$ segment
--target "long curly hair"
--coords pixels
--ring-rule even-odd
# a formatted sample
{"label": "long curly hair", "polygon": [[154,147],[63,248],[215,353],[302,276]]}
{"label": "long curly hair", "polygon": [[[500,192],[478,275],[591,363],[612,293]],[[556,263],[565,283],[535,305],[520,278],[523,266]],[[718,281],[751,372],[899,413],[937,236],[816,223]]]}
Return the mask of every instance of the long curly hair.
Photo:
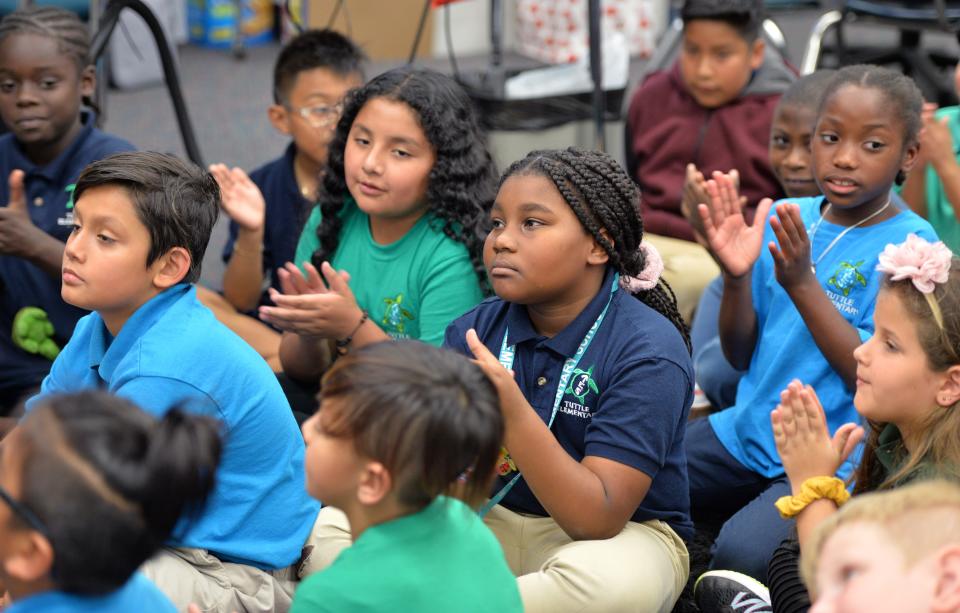
{"label": "long curly hair", "polygon": [[328,160],[319,195],[319,203],[322,219],[317,229],[319,246],[312,256],[313,263],[319,267],[322,262],[331,260],[338,247],[343,223],[340,216],[348,191],[345,180],[344,159],[348,136],[356,116],[370,99],[380,98],[403,103],[412,110],[435,153],[436,160],[428,176],[426,199],[428,210],[442,222],[442,231],[449,237],[466,245],[482,287],[489,287],[482,261],[482,248],[488,214],[496,192],[496,171],[471,100],[452,79],[434,71],[405,67],[383,73],[347,95],[340,120],[328,149]]}
{"label": "long curly hair", "polygon": [[[643,224],[639,211],[639,190],[624,168],[607,154],[597,151],[585,150],[572,147],[564,150],[544,150],[532,151],[523,159],[513,163],[503,174],[500,184],[513,175],[536,175],[545,177],[551,181],[571,208],[584,228],[607,253],[610,265],[622,275],[636,277],[646,266],[644,254],[638,250],[643,236]],[[662,276],[657,285],[649,290],[641,291],[634,296],[664,316],[677,328],[687,347],[691,351],[689,330],[678,310],[675,294]]]}

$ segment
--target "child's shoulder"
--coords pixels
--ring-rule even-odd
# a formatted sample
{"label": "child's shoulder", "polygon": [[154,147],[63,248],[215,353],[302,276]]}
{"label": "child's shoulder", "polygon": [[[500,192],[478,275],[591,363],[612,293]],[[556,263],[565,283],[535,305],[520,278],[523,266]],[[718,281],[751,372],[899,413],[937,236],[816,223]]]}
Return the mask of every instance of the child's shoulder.
{"label": "child's shoulder", "polygon": [[690,357],[682,337],[674,324],[665,316],[626,291],[622,290],[617,293],[611,306],[616,306],[610,326],[610,338],[619,349],[619,353],[632,359],[667,359],[685,368],[690,364]]}
{"label": "child's shoulder", "polygon": [[249,173],[250,179],[254,183],[262,190],[266,184],[272,181],[291,182],[296,187],[296,178],[293,171],[293,160],[296,150],[294,144],[290,143],[283,154],[261,165]]}

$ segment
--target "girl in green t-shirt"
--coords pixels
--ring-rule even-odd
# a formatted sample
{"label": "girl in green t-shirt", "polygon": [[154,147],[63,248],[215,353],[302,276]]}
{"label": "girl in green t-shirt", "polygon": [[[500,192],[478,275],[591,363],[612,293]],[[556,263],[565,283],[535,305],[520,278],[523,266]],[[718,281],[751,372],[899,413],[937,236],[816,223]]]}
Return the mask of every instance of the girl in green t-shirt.
{"label": "girl in green t-shirt", "polygon": [[283,292],[270,291],[275,306],[260,308],[260,318],[284,331],[279,357],[288,378],[315,383],[331,361],[332,355],[391,338],[413,338],[440,345],[446,325],[482,300],[486,281],[480,256],[484,223],[496,189],[495,170],[470,99],[452,79],[434,72],[406,67],[382,74],[348,95],[329,153],[319,201],[303,231],[297,251],[298,268],[291,262],[278,271]]}

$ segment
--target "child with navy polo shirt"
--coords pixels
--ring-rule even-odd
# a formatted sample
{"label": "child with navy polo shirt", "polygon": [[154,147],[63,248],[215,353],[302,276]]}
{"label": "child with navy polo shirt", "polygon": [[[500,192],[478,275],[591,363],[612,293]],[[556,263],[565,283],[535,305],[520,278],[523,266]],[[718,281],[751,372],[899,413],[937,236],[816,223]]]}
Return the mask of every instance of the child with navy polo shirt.
{"label": "child with navy polo shirt", "polygon": [[0,374],[0,415],[16,411],[23,400],[35,392],[60,347],[66,343],[83,311],[63,302],[60,296],[60,266],[65,241],[72,226],[72,188],[81,170],[89,163],[116,152],[134,149],[129,143],[95,128],[95,113],[82,107],[95,90],[95,68],[88,63],[89,44],[88,29],[73,13],[52,7],[34,7],[15,11],[0,21],[0,118],[10,132],[0,136],[0,242]]}
{"label": "child with navy polo shirt", "polygon": [[500,542],[517,581],[526,611],[670,611],[686,583],[689,567],[684,539],[692,536],[683,438],[694,387],[687,331],[669,287],[660,278],[662,263],[656,251],[641,241],[644,229],[637,209],[639,191],[625,170],[604,153],[570,149],[533,152],[507,169],[491,212],[492,229],[484,244],[484,262],[496,295],[453,322],[446,332],[445,345],[467,355],[472,354],[497,387],[506,424],[497,479],[482,513]]}
{"label": "child with navy polo shirt", "polygon": [[28,411],[49,394],[96,388],[129,398],[151,413],[162,417],[173,405],[216,418],[222,422],[224,447],[216,485],[202,514],[189,523],[142,569],[180,609],[195,601],[205,610],[284,611],[289,607],[303,547],[311,535],[319,506],[304,493],[304,443],[276,377],[252,348],[218,322],[198,300],[193,288],[218,210],[219,190],[212,176],[173,157],[154,153],[121,153],[91,164],[80,176],[75,191],[74,227],[64,251],[62,296],[69,303],[95,312],[81,319],[72,338],[54,362],[38,396],[27,402]]}
{"label": "child with navy polo shirt", "polygon": [[281,371],[278,355],[280,335],[274,328],[249,315],[260,305],[272,305],[265,285],[281,291],[276,270],[294,258],[300,232],[317,198],[317,191],[327,158],[327,147],[337,123],[341,101],[349,89],[362,85],[364,54],[354,43],[340,33],[327,29],[307,31],[294,38],[281,51],[274,67],[273,86],[274,104],[268,108],[268,118],[276,130],[292,139],[283,155],[246,175],[243,170],[216,164],[209,167],[221,187],[223,208],[231,220],[228,239],[223,252],[225,266],[222,295],[198,288],[201,300],[213,310],[218,319],[251,344],[268,362],[275,371]]}

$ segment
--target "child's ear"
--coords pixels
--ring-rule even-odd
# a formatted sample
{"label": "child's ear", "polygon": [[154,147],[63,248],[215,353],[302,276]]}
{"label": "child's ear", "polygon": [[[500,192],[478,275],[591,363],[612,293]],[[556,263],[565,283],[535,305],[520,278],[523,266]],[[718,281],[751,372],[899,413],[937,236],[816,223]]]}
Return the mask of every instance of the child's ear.
{"label": "child's ear", "polygon": [[54,553],[51,545],[47,538],[35,531],[30,531],[20,537],[16,537],[17,541],[12,554],[3,561],[3,569],[5,574],[23,582],[33,582],[50,575],[54,559]]}
{"label": "child's ear", "polygon": [[759,33],[755,41],[751,44],[750,53],[750,66],[753,71],[758,70],[763,64],[765,53],[765,42],[762,37],[762,33]]}
{"label": "child's ear", "polygon": [[285,135],[290,135],[289,120],[289,114],[287,108],[279,104],[272,104],[267,110],[269,120],[273,127],[279,132]]}
{"label": "child's ear", "polygon": [[389,493],[393,486],[392,481],[392,477],[384,465],[378,462],[368,462],[361,473],[357,491],[357,500],[362,504],[366,506],[372,506],[381,502]]}
{"label": "child's ear", "polygon": [[908,174],[915,165],[920,151],[920,142],[915,140],[915,141],[909,144],[905,147],[901,164],[901,169],[904,174]]}
{"label": "child's ear", "polygon": [[183,281],[189,271],[192,261],[190,254],[184,247],[173,247],[159,258],[154,264],[154,268],[153,285],[162,291]]}
{"label": "child's ear", "polygon": [[[593,240],[591,249],[588,255],[588,264],[595,265],[606,265],[609,260],[609,255],[599,241]],[[614,242],[607,231],[601,228],[600,233],[604,238],[604,239],[613,246]]]}
{"label": "child's ear", "polygon": [[960,610],[960,545],[951,545],[941,550],[937,555],[937,580],[932,602],[931,611],[935,613],[946,613]]}
{"label": "child's ear", "polygon": [[79,78],[79,84],[82,97],[89,99],[91,99],[94,95],[96,87],[96,73],[95,66],[90,65],[82,69]]}
{"label": "child's ear", "polygon": [[960,365],[955,365],[947,369],[944,374],[939,388],[937,392],[936,401],[939,406],[946,408],[951,407],[958,402],[960,402]]}

